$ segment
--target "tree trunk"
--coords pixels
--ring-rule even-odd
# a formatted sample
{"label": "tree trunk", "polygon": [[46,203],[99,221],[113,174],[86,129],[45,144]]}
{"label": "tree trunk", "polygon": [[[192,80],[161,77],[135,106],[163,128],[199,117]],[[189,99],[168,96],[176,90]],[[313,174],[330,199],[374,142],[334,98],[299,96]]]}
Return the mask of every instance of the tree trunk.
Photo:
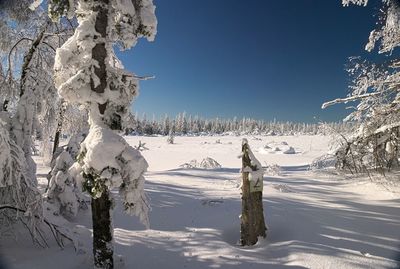
{"label": "tree trunk", "polygon": [[[251,192],[250,189],[249,172],[244,172],[246,167],[250,167],[254,171],[258,168],[252,166],[250,158],[248,152],[248,145],[246,142],[242,147],[242,177],[243,181],[242,186],[242,203],[241,226],[241,237],[240,242],[242,246],[248,246],[256,244],[259,236],[266,237],[266,227],[264,218],[262,196],[262,191]],[[259,166],[258,169],[262,169]]]}
{"label": "tree trunk", "polygon": [[56,151],[59,146],[59,143],[62,130],[62,126],[64,118],[65,110],[66,112],[66,107],[64,103],[64,102],[63,98],[60,103],[59,114],[56,131],[54,138],[53,148],[52,152],[53,158],[52,156],[53,160],[55,156],[54,155]]}
{"label": "tree trunk", "polygon": [[104,190],[102,196],[96,199],[92,199],[91,205],[92,211],[93,235],[93,245],[94,263],[96,268],[102,268],[109,269],[113,268],[113,247],[112,242],[113,234],[110,214],[112,207],[112,202],[108,191]]}
{"label": "tree trunk", "polygon": [[21,69],[20,90],[20,98],[25,92],[25,85],[26,79],[29,69],[30,64],[36,51],[38,47],[41,43],[45,32],[47,28],[47,25],[46,25],[33,42],[29,50],[24,57],[24,59],[23,64]]}
{"label": "tree trunk", "polygon": [[[92,208],[93,236],[93,245],[94,261],[95,267],[109,269],[113,268],[113,247],[112,243],[113,235],[110,212],[112,203],[107,186],[103,186],[103,192],[101,198],[92,198],[91,204]],[[93,11],[97,13],[95,24],[95,31],[100,34],[104,41],[96,44],[92,51],[92,58],[98,62],[98,66],[94,67],[94,72],[100,80],[99,84],[96,88],[93,79],[91,79],[91,90],[100,94],[104,93],[107,86],[107,72],[106,68],[107,52],[106,45],[108,21],[109,4],[109,0],[96,0]],[[103,104],[97,104],[97,107],[101,115],[103,115],[107,106],[107,102]],[[98,114],[95,111],[94,114]]]}

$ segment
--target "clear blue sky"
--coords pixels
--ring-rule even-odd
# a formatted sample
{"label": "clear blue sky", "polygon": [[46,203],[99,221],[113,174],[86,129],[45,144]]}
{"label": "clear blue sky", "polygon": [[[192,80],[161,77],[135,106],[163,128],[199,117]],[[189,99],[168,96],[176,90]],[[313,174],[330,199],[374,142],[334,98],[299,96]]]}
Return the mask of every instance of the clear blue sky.
{"label": "clear blue sky", "polygon": [[313,122],[315,117],[325,121],[338,121],[348,114],[343,105],[321,110],[321,104],[325,101],[344,96],[348,93],[349,78],[344,70],[348,56],[366,55],[364,48],[370,32],[375,26],[378,2],[371,0],[368,7],[342,7],[341,0],[199,0],[154,0],[158,22],[158,32],[155,42],[140,41],[134,49],[119,54],[126,68],[140,75],[156,75],[155,79],[141,82],[141,92],[133,105],[133,110],[145,114],[149,117],[167,114],[174,116],[180,112],[207,117],[233,118],[234,116],[270,120]]}

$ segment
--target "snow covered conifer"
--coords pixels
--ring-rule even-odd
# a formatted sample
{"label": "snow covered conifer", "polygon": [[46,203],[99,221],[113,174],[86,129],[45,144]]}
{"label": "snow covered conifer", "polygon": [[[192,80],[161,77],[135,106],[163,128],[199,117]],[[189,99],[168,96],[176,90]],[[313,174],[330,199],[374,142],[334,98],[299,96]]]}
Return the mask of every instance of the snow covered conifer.
{"label": "snow covered conifer", "polygon": [[172,129],[170,129],[167,139],[167,144],[174,144],[174,135]]}
{"label": "snow covered conifer", "polygon": [[[131,102],[138,92],[138,84],[135,75],[123,70],[122,65],[115,55],[113,45],[118,44],[121,49],[127,49],[133,47],[136,43],[138,38],[145,37],[151,41],[155,38],[157,21],[154,13],[155,7],[151,0],[134,0],[130,1],[116,0],[79,0],[76,12],[79,24],[73,36],[57,51],[55,67],[55,82],[60,94],[67,102],[85,105],[88,109],[90,129],[88,135],[81,145],[81,149],[78,159],[78,165],[74,165],[74,170],[82,175],[84,189],[90,193],[92,198],[93,242],[94,263],[97,268],[113,268],[112,224],[111,219],[112,200],[110,196],[110,190],[115,187],[119,188],[123,197],[125,212],[139,216],[144,224],[148,225],[148,208],[144,194],[144,179],[143,174],[147,168],[147,163],[140,153],[129,145],[122,137],[116,134],[124,129],[124,122],[129,112]],[[63,9],[58,14],[63,15],[71,11]],[[53,0],[50,4],[60,4],[61,0]],[[72,5],[64,5],[68,10]]]}

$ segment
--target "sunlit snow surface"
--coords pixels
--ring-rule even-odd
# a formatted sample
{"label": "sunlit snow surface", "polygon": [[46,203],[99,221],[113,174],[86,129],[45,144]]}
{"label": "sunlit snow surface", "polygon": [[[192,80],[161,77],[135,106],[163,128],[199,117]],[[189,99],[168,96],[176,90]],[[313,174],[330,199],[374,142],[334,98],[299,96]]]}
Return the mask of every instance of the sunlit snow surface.
{"label": "sunlit snow surface", "polygon": [[[174,144],[167,144],[166,137],[144,137],[132,136],[125,139],[133,146],[139,144],[139,139],[149,150],[141,151],[150,166],[146,175],[146,191],[152,207],[150,214],[151,229],[145,230],[138,220],[123,213],[119,196],[115,191],[116,207],[114,212],[115,252],[123,258],[115,258],[116,268],[168,268],[174,269],[187,268],[398,268],[400,240],[400,193],[397,189],[373,183],[367,178],[353,179],[331,172],[315,172],[308,169],[312,160],[328,153],[328,138],[320,136],[290,136],[246,137],[255,155],[264,167],[277,165],[280,173],[265,173],[264,178],[264,211],[269,229],[267,239],[252,247],[243,248],[237,245],[240,228],[239,218],[241,207],[239,171],[242,160],[237,158],[240,153],[242,137],[229,136],[197,137],[175,137]],[[75,230],[83,242],[77,254],[69,243],[62,251],[48,235],[49,249],[34,248],[23,228],[14,236],[1,236],[0,255],[9,268],[91,268],[91,223],[90,210],[78,212]],[[181,165],[194,159],[201,160],[208,157],[215,160],[223,167],[216,169],[182,168]],[[39,182],[43,188],[46,183],[45,175],[49,170],[38,163]],[[293,147],[294,153],[284,154],[282,148]],[[281,151],[273,151],[271,146],[281,147]]]}

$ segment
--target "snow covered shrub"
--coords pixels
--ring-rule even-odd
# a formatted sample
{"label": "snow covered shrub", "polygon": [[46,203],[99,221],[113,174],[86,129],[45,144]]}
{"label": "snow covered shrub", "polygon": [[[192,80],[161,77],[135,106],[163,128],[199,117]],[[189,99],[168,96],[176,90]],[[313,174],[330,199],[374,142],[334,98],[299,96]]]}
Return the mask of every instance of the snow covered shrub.
{"label": "snow covered shrub", "polygon": [[172,131],[170,131],[167,139],[167,143],[170,144],[174,144],[174,136]]}
{"label": "snow covered shrub", "polygon": [[339,169],[347,169],[352,172],[366,172],[370,169],[380,170],[382,172],[386,169],[398,168],[399,164],[400,152],[399,148],[400,142],[400,131],[399,124],[384,126],[375,130],[360,128],[358,133],[343,142],[341,147],[338,148],[335,154],[337,159],[336,167]]}
{"label": "snow covered shrub", "polygon": [[46,194],[46,201],[54,205],[55,210],[54,214],[60,214],[68,218],[75,217],[79,208],[86,208],[86,202],[82,192],[81,183],[78,176],[69,171],[76,159],[80,148],[80,144],[87,135],[84,133],[80,133],[71,137],[70,141],[66,147],[60,147],[56,152],[53,160],[50,165],[52,169],[49,175],[50,177],[48,188]]}
{"label": "snow covered shrub", "polygon": [[280,176],[282,171],[280,166],[276,164],[272,164],[270,165],[266,164],[265,171],[266,174],[274,176]]}
{"label": "snow covered shrub", "polygon": [[191,160],[189,163],[185,163],[179,166],[179,167],[187,169],[191,169],[196,168],[198,167],[198,163],[196,159]]}
{"label": "snow covered shrub", "polygon": [[180,167],[185,168],[189,168],[189,169],[193,168],[206,169],[216,169],[221,168],[221,166],[217,161],[212,158],[208,157],[206,157],[200,162],[199,162],[195,159],[192,160],[188,163],[181,164]]}
{"label": "snow covered shrub", "polygon": [[59,208],[59,213],[66,217],[75,217],[78,211],[79,205],[78,196],[77,198],[75,180],[68,172],[68,170],[73,163],[74,162],[70,155],[64,150],[57,158],[55,162],[55,165],[51,173],[52,176],[49,183],[49,188],[47,192],[47,201],[51,203],[57,203],[57,208]]}
{"label": "snow covered shrub", "polygon": [[134,146],[135,149],[139,151],[143,151],[148,150],[150,149],[145,146],[146,144],[147,143],[142,143],[139,139],[139,143],[138,146]]}
{"label": "snow covered shrub", "polygon": [[209,169],[214,169],[221,168],[221,166],[217,161],[212,158],[208,157],[205,157],[201,162],[199,166],[200,168]]}
{"label": "snow covered shrub", "polygon": [[296,154],[296,152],[294,148],[290,146],[289,146],[287,142],[283,142],[279,143],[273,141],[269,143],[258,149],[259,152],[263,154],[273,154],[277,153],[286,154]]}
{"label": "snow covered shrub", "polygon": [[335,156],[335,155],[330,154],[326,154],[324,155],[319,157],[313,160],[311,164],[310,165],[310,169],[313,170],[317,170],[330,168],[334,168],[336,165],[337,160]]}

